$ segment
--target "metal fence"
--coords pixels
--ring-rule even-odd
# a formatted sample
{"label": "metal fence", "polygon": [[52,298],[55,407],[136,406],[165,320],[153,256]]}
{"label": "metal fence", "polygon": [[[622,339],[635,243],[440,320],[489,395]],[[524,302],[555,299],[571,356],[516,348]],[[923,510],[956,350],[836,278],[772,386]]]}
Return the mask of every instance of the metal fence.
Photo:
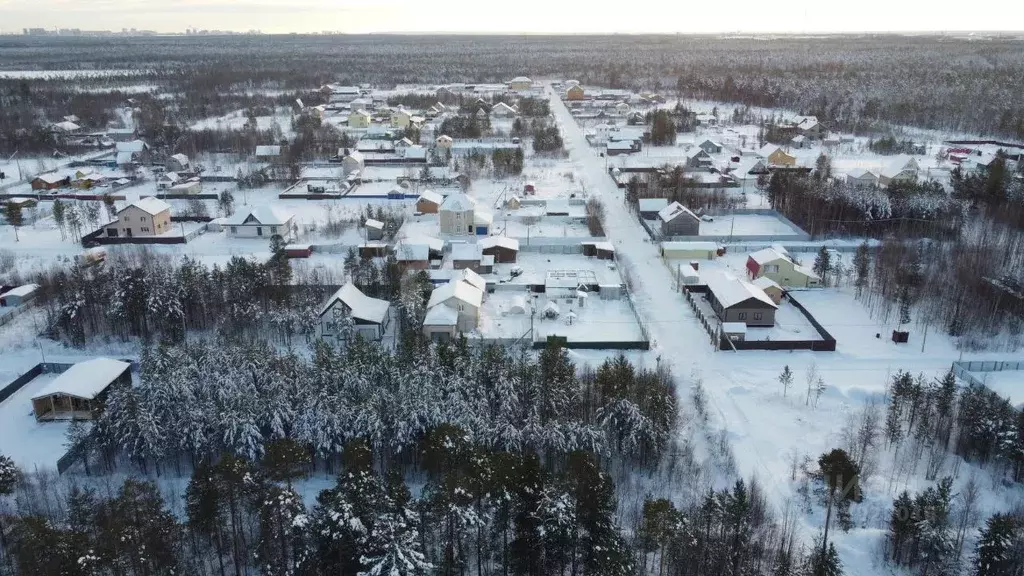
{"label": "metal fence", "polygon": [[985,386],[984,381],[972,373],[978,373],[1008,371],[1012,371],[1024,369],[1024,361],[1013,360],[1013,361],[964,361],[953,362],[952,369],[955,375],[965,381],[976,386]]}

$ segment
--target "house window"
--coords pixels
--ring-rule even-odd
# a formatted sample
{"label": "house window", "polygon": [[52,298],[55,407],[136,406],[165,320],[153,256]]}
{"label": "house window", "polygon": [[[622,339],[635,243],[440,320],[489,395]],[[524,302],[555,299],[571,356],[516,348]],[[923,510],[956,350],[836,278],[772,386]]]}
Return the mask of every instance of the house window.
{"label": "house window", "polygon": [[237,227],[232,226],[231,228],[230,226],[230,232],[233,234],[237,234]]}
{"label": "house window", "polygon": [[746,318],[746,313],[742,312],[738,313],[738,319],[741,320],[745,320]]}
{"label": "house window", "polygon": [[473,230],[471,225],[467,227],[468,231],[468,232],[472,233]]}
{"label": "house window", "polygon": [[762,318],[762,313],[754,313],[754,317],[753,315],[754,320],[761,320]]}
{"label": "house window", "polygon": [[777,265],[766,265],[764,270],[768,273],[775,273],[779,272],[779,266]]}
{"label": "house window", "polygon": [[262,236],[263,235],[263,231],[262,227],[257,227],[257,234],[258,236]]}

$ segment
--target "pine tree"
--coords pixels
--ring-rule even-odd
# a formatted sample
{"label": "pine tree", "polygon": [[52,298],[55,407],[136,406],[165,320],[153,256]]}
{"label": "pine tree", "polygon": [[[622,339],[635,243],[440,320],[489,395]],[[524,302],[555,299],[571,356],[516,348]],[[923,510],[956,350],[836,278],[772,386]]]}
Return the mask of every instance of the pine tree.
{"label": "pine tree", "polygon": [[66,219],[66,205],[58,198],[53,200],[52,209],[52,214],[55,222],[61,233],[62,239],[66,239],[65,227]]}
{"label": "pine tree", "polygon": [[862,499],[859,481],[860,470],[856,463],[852,461],[843,449],[834,449],[830,452],[822,455],[819,459],[819,472],[826,486],[827,494],[827,511],[822,540],[822,554],[826,554],[826,547],[833,505],[840,502],[858,502]]}
{"label": "pine tree", "polygon": [[[1019,540],[1021,536],[1022,524],[1019,519],[1011,515],[997,513],[987,519],[985,526],[982,530],[977,544],[974,565],[974,576],[1009,576],[1020,573],[1022,559]],[[1018,549],[1014,551],[1015,543]]]}
{"label": "pine tree", "polygon": [[18,230],[24,223],[24,219],[21,204],[9,200],[4,207],[4,216],[8,225],[12,226],[15,232],[16,242],[20,241],[18,234]]}
{"label": "pine tree", "polygon": [[823,285],[827,285],[827,277],[832,268],[831,254],[826,247],[822,246],[815,259],[813,266],[813,271],[822,279]]}
{"label": "pine tree", "polygon": [[785,397],[788,391],[788,388],[792,385],[793,381],[793,374],[788,365],[788,364],[784,366],[783,370],[779,376],[778,379],[780,383],[783,387]]}
{"label": "pine tree", "polygon": [[830,543],[827,548],[815,546],[810,559],[810,576],[840,576],[843,574],[842,569],[842,565],[834,545]]}
{"label": "pine tree", "polygon": [[864,289],[868,286],[870,261],[869,252],[869,248],[866,241],[865,241],[857,247],[853,262],[855,274],[855,281],[856,295],[858,298],[862,296]]}

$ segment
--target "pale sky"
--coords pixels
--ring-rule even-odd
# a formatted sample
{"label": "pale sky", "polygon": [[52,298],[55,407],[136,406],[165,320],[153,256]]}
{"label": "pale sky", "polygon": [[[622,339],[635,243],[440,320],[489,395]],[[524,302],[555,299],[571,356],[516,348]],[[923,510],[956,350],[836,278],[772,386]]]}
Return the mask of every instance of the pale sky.
{"label": "pale sky", "polygon": [[29,27],[117,30],[132,28],[178,33],[189,27],[242,31],[256,28],[268,33],[338,31],[346,33],[407,32],[610,33],[848,32],[993,31],[1021,31],[1024,27],[1024,3],[1017,0],[991,0],[973,3],[947,0],[861,0],[854,2],[827,0],[794,0],[779,2],[756,0],[697,1],[693,0],[572,1],[555,0],[307,0],[0,0],[0,32],[11,33]]}

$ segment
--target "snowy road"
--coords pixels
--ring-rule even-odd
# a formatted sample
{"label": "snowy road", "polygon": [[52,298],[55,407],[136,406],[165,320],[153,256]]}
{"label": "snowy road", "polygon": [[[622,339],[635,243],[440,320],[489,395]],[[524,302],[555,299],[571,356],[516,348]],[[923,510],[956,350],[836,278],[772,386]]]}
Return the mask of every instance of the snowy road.
{"label": "snowy road", "polygon": [[[583,133],[560,98],[548,87],[551,109],[562,132],[565,146],[586,190],[603,201],[606,209],[605,232],[616,248],[621,268],[630,271],[632,295],[650,334],[653,355],[669,366],[681,383],[694,376],[702,379],[713,427],[724,428],[734,454],[738,474],[745,478],[756,476],[779,511],[796,493],[791,477],[790,462],[797,457],[816,458],[821,453],[842,444],[841,430],[848,416],[869,402],[880,402],[891,374],[900,369],[933,377],[945,372],[956,357],[948,343],[930,342],[927,354],[916,347],[894,347],[874,338],[876,326],[858,326],[864,312],[859,303],[831,292],[813,299],[839,333],[840,349],[833,353],[793,352],[714,352],[710,340],[682,295],[675,291],[672,274],[659,257],[658,251],[634,216],[627,210],[622,194],[607,173],[605,159],[585,139]],[[837,546],[852,575],[873,573],[860,556],[861,538],[853,534],[836,536]],[[821,376],[828,388],[818,403],[807,398],[807,381],[812,374]],[[819,510],[802,518],[804,540],[809,541],[824,522]],[[784,397],[776,377],[787,364],[796,376],[792,387]],[[678,392],[683,405],[690,403],[688,386],[681,386]],[[885,506],[892,498],[882,490],[871,494]],[[691,438],[700,447],[702,438]],[[706,451],[711,442],[703,442]]]}

